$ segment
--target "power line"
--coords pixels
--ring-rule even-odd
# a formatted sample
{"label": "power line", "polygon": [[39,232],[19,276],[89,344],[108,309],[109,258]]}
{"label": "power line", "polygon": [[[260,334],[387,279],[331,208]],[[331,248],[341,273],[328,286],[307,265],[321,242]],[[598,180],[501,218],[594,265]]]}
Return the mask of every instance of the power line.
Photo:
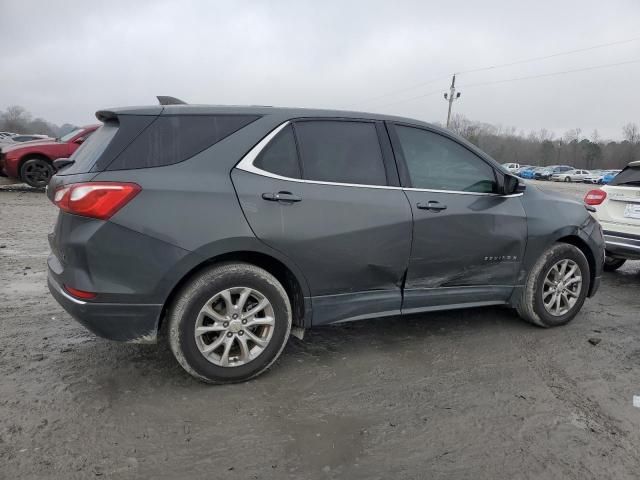
{"label": "power line", "polygon": [[[529,79],[548,77],[592,70],[617,66],[640,63],[640,59],[635,60],[592,66],[583,68],[543,74],[507,79],[463,85],[461,87],[466,88],[517,81]],[[418,99],[436,94],[442,91],[438,90],[425,93],[420,95],[407,98],[397,101],[391,102],[376,106],[375,108],[379,108],[400,103],[405,103],[409,101]]]}
{"label": "power line", "polygon": [[541,60],[563,56],[592,50],[612,46],[628,43],[640,40],[640,37],[634,37],[634,38],[612,42],[592,46],[583,48],[560,52],[549,55],[534,57],[491,66],[482,67],[478,68],[456,72],[458,75],[483,71],[507,67]]}
{"label": "power line", "polygon": [[444,79],[449,78],[449,74],[443,75],[428,81],[416,84],[412,86],[397,90],[391,91],[393,92],[383,94],[373,97],[368,98],[349,105],[359,105],[391,96],[409,91],[438,82]]}
{"label": "power line", "polygon": [[465,88],[504,83],[523,80],[555,76],[587,71],[618,66],[631,64],[640,63],[640,59],[623,62],[605,64],[575,69],[528,76],[492,81],[475,83],[462,86]]}
{"label": "power line", "polygon": [[[456,72],[458,74],[465,74],[502,68],[566,55],[602,48],[624,44],[640,40],[640,37],[633,38],[605,43],[567,51],[559,52],[549,55],[528,58],[501,64],[460,71]],[[449,77],[449,74],[437,77],[437,78],[408,87],[391,91],[377,96],[366,98],[349,106],[359,105],[416,89],[424,86],[429,85]],[[419,98],[430,95],[431,93],[412,98]],[[376,106],[378,107],[396,103],[397,102]],[[402,100],[397,103],[402,103],[411,99]]]}

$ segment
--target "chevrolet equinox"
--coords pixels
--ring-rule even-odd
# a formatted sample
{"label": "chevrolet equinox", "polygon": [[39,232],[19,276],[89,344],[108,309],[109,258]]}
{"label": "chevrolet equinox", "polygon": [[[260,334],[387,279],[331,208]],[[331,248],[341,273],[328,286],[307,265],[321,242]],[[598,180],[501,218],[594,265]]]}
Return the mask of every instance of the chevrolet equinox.
{"label": "chevrolet equinox", "polygon": [[265,371],[280,355],[291,333],[300,336],[306,328],[347,321],[500,304],[514,308],[523,319],[544,328],[569,323],[598,288],[604,257],[602,229],[581,203],[525,185],[485,153],[449,131],[415,120],[368,113],[263,107],[231,107],[164,104],[156,106],[107,109],[95,114],[103,125],[69,158],[54,162],[59,171],[49,182],[48,195],[60,211],[50,242],[48,282],[51,293],[70,315],[97,335],[118,341],[154,342],[163,331],[179,364],[190,374],[212,384],[247,380]]}

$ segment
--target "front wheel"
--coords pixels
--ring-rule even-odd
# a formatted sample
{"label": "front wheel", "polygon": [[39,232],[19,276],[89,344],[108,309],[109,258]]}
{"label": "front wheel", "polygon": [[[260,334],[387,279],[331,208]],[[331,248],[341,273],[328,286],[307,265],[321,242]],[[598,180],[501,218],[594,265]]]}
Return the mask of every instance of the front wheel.
{"label": "front wheel", "polygon": [[590,286],[590,273],[588,261],[582,251],[573,245],[560,243],[552,246],[540,257],[529,273],[526,283],[516,308],[522,318],[536,325],[543,327],[550,327],[564,325],[575,317],[584,303]]}
{"label": "front wheel", "polygon": [[567,176],[566,178],[565,176],[564,182],[571,182],[571,178]]}
{"label": "front wheel", "polygon": [[45,188],[54,172],[53,166],[46,160],[42,158],[32,158],[25,161],[20,168],[20,179],[32,187],[41,188]]}
{"label": "front wheel", "polygon": [[270,367],[280,355],[289,337],[292,321],[292,314],[289,298],[279,281],[266,271],[253,265],[244,263],[225,263],[208,268],[189,282],[178,295],[168,312],[170,347],[179,364],[192,376],[209,383],[232,383],[248,380],[260,374]]}
{"label": "front wheel", "polygon": [[626,261],[626,259],[616,258],[608,256],[606,256],[603,268],[606,271],[614,271],[620,268]]}

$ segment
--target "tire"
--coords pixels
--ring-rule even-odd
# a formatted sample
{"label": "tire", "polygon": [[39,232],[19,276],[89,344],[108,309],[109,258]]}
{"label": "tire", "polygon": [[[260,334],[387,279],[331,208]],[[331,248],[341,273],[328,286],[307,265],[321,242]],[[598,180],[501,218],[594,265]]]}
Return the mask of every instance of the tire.
{"label": "tire", "polygon": [[[290,302],[286,292],[278,280],[266,271],[248,263],[223,263],[208,268],[187,283],[181,290],[167,312],[169,345],[177,361],[189,374],[205,382],[215,384],[242,382],[258,376],[270,367],[280,355],[288,339],[292,323],[292,312]],[[228,291],[232,306],[241,306],[244,291],[251,292],[241,309],[228,308],[223,293]],[[244,320],[244,314],[263,304],[264,299],[270,305]],[[213,331],[196,336],[196,328]],[[266,343],[263,347],[253,341],[250,335]],[[214,347],[217,341],[219,346],[205,354],[201,350]],[[202,313],[208,304],[210,313]],[[257,321],[259,325],[252,327],[248,324]],[[274,320],[267,325],[269,317]],[[229,350],[226,343],[232,343]],[[244,340],[245,349],[241,349]]]}
{"label": "tire", "polygon": [[[590,287],[590,271],[588,262],[581,250],[570,244],[557,243],[544,252],[530,271],[523,291],[516,307],[518,314],[525,320],[538,326],[546,328],[564,325],[575,317],[583,305]],[[544,285],[548,275],[553,275],[552,270],[558,265],[568,260],[566,274],[570,271],[573,263],[579,270],[581,281],[579,292],[574,286],[569,286],[572,290],[571,301],[575,301],[570,306],[561,299],[561,305],[567,306],[566,311],[559,310],[553,315],[544,305],[543,297],[549,302],[554,294],[545,289],[552,288]],[[556,302],[551,302],[553,309]],[[569,293],[565,297],[569,297]]]}
{"label": "tire", "polygon": [[567,176],[566,178],[565,176],[564,182],[569,182],[569,183],[571,182],[571,178]]}
{"label": "tire", "polygon": [[54,169],[51,163],[43,158],[31,158],[24,161],[20,168],[20,179],[31,187],[40,188],[46,187],[51,177],[54,173]]}
{"label": "tire", "polygon": [[626,261],[626,259],[614,258],[615,257],[606,256],[603,268],[606,271],[614,271],[620,268]]}

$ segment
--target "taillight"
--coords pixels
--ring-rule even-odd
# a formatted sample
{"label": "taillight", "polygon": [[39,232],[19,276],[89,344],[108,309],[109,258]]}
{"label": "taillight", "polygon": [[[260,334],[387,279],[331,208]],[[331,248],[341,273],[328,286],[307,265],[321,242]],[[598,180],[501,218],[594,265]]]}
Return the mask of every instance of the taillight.
{"label": "taillight", "polygon": [[67,185],[56,190],[54,197],[54,203],[62,210],[77,215],[107,220],[125,205],[141,191],[141,187],[134,183],[112,182],[87,182]]}
{"label": "taillight", "polygon": [[584,202],[588,205],[600,205],[605,199],[607,195],[604,190],[591,190],[585,195]]}
{"label": "taillight", "polygon": [[73,288],[66,285],[64,285],[64,289],[69,293],[75,297],[83,299],[92,299],[96,297],[97,295],[96,293],[90,292],[85,291]]}

